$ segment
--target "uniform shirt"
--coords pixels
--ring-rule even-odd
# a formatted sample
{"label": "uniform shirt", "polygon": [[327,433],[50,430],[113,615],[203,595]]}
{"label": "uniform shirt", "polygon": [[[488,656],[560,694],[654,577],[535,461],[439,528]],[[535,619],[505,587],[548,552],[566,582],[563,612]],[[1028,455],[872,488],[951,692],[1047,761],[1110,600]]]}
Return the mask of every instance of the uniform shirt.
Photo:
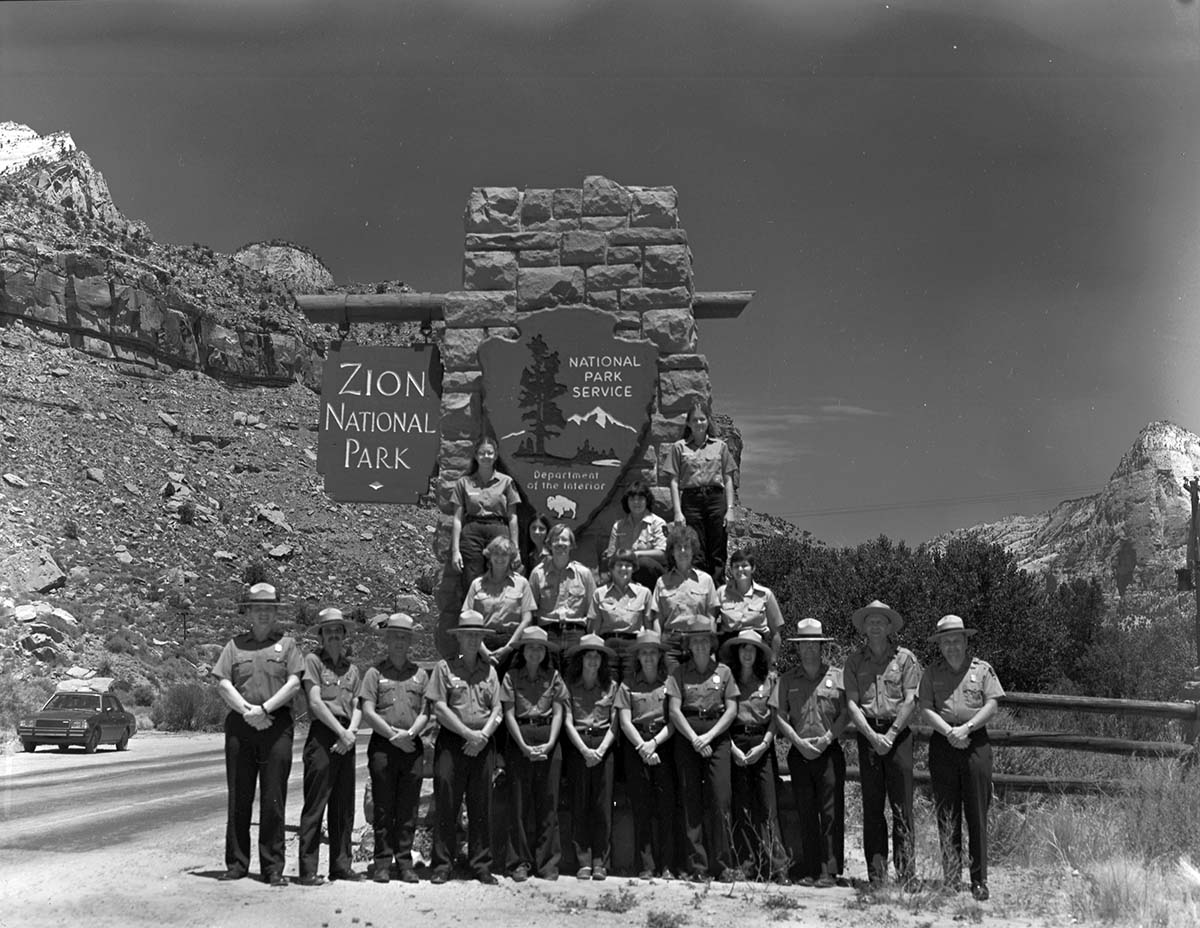
{"label": "uniform shirt", "polygon": [[571,561],[560,571],[551,560],[545,560],[534,568],[530,576],[529,582],[536,605],[538,621],[551,624],[562,619],[579,619],[581,625],[588,613],[589,605],[595,589],[594,577],[588,568],[576,561]]}
{"label": "uniform shirt", "polygon": [[302,682],[306,687],[311,684],[319,685],[321,698],[334,716],[340,720],[346,721],[350,719],[361,680],[361,676],[357,667],[344,658],[334,665],[323,651],[319,653],[310,653],[305,656]]}
{"label": "uniform shirt", "polygon": [[638,670],[631,681],[624,682],[619,686],[615,700],[615,709],[630,709],[632,725],[640,729],[650,728],[657,731],[666,725],[666,708],[667,686],[666,680],[646,681]]}
{"label": "uniform shirt", "polygon": [[880,661],[874,658],[868,644],[864,643],[849,655],[845,663],[844,674],[847,679],[853,679],[857,682],[860,706],[866,716],[885,720],[895,718],[904,700],[905,691],[917,691],[921,675],[919,663],[911,651],[902,647],[893,647]]}
{"label": "uniform shirt", "polygon": [[284,636],[276,630],[260,642],[249,632],[235,637],[226,644],[212,670],[213,676],[231,681],[241,696],[252,705],[261,705],[282,688],[291,674],[298,676],[304,671],[302,655],[293,638]]}
{"label": "uniform shirt", "polygon": [[554,703],[565,703],[569,700],[566,687],[558,671],[547,667],[542,663],[532,681],[524,669],[514,669],[506,673],[500,689],[500,698],[506,709],[511,706],[518,722],[548,723],[552,720]]}
{"label": "uniform shirt", "polygon": [[519,496],[512,478],[505,474],[495,472],[490,480],[482,484],[478,474],[461,476],[454,484],[454,496],[457,506],[461,507],[463,520],[468,519],[497,516],[507,518],[510,506],[516,506],[519,502]]}
{"label": "uniform shirt", "polygon": [[651,613],[657,617],[664,634],[676,621],[694,614],[711,616],[717,604],[717,593],[712,577],[702,570],[691,568],[681,579],[677,571],[672,570],[657,580],[651,603]]}
{"label": "uniform shirt", "polygon": [[764,726],[770,722],[773,708],[771,699],[776,687],[777,678],[775,672],[769,671],[765,680],[748,684],[744,684],[735,680],[738,692],[737,699],[738,711],[735,720],[735,725]]}
{"label": "uniform shirt", "polygon": [[519,575],[507,574],[497,589],[488,572],[472,581],[463,604],[463,610],[473,609],[481,613],[489,629],[493,631],[512,631],[518,626],[524,613],[535,611],[536,604],[528,581]]}
{"label": "uniform shirt", "polygon": [[398,668],[386,657],[381,663],[368,669],[359,688],[358,697],[374,700],[376,713],[389,725],[397,729],[410,729],[425,707],[425,695],[430,676],[429,671],[408,660],[402,668]]}
{"label": "uniform shirt", "polygon": [[598,618],[597,633],[603,635],[619,632],[637,632],[643,628],[644,618],[649,607],[651,593],[648,588],[636,583],[630,583],[622,594],[617,591],[614,584],[610,583],[599,588],[593,594],[589,611],[589,619]]}
{"label": "uniform shirt", "polygon": [[426,692],[427,699],[432,703],[443,701],[454,714],[469,728],[478,730],[485,726],[499,700],[500,684],[493,665],[478,660],[473,673],[469,673],[461,658],[456,658],[439,661],[430,677]]}
{"label": "uniform shirt", "polygon": [[618,520],[612,525],[608,545],[604,553],[606,557],[611,557],[622,548],[628,548],[634,551],[649,550],[657,550],[665,553],[666,545],[666,521],[653,513],[647,512],[638,523],[632,523],[632,516],[628,515]]}
{"label": "uniform shirt", "polygon": [[590,730],[594,732],[607,730],[611,725],[612,713],[618,685],[611,681],[606,686],[598,682],[595,687],[589,689],[580,682],[568,687],[569,701],[572,717],[572,723],[577,730],[584,731]]}
{"label": "uniform shirt", "polygon": [[952,726],[958,726],[970,720],[985,704],[988,699],[1004,697],[1004,691],[992,667],[987,662],[972,656],[959,671],[953,671],[944,658],[940,658],[925,671],[921,680],[918,695],[918,704],[923,709],[932,709]]}
{"label": "uniform shirt", "polygon": [[680,699],[681,708],[686,715],[697,714],[707,718],[719,718],[724,712],[726,699],[737,699],[740,691],[729,667],[711,661],[705,673],[701,674],[691,660],[679,665],[669,677],[667,683],[667,694]]}
{"label": "uniform shirt", "polygon": [[720,439],[708,437],[699,448],[692,448],[685,438],[672,443],[666,459],[662,463],[662,473],[677,478],[680,489],[703,487],[713,485],[723,487],[727,476],[732,476],[737,483],[738,471],[736,463],[726,444]]}
{"label": "uniform shirt", "polygon": [[822,663],[819,675],[814,679],[809,678],[799,664],[780,675],[770,703],[796,732],[800,738],[817,738],[828,732],[845,709],[846,701],[842,670]]}
{"label": "uniform shirt", "polygon": [[[752,582],[751,589],[744,594],[738,591],[734,583],[723,584],[716,592],[718,604],[718,629],[723,632],[736,632],[748,629],[769,633],[774,631],[781,624],[779,609],[774,593],[763,585]],[[777,617],[773,628],[768,615],[768,607],[773,607],[772,614]]]}

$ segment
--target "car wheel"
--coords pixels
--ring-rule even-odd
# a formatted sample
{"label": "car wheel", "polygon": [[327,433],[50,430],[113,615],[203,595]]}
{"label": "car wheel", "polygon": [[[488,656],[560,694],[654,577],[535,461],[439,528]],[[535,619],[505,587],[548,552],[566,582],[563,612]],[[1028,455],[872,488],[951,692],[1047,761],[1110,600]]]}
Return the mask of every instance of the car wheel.
{"label": "car wheel", "polygon": [[95,753],[100,740],[100,733],[99,728],[93,728],[88,734],[84,746],[84,752],[90,754]]}
{"label": "car wheel", "polygon": [[37,750],[38,745],[35,741],[29,740],[22,740],[22,747],[25,752],[31,753]]}
{"label": "car wheel", "polygon": [[131,734],[130,729],[125,729],[120,737],[116,742],[115,746],[117,751],[124,751],[128,749],[128,745]]}
{"label": "car wheel", "polygon": [[65,744],[60,744],[56,746],[58,751],[64,753],[69,750],[69,745]]}

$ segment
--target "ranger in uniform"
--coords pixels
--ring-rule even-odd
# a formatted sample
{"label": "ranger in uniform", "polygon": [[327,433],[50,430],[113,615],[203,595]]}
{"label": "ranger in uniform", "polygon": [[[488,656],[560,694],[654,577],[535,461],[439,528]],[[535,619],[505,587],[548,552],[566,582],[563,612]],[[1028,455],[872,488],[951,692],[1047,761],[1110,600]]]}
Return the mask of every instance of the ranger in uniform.
{"label": "ranger in uniform", "polygon": [[987,815],[992,789],[992,755],[985,723],[995,714],[1004,692],[991,665],[976,657],[967,657],[967,639],[977,631],[966,627],[958,615],[947,615],[940,619],[930,640],[938,643],[942,656],[922,676],[919,692],[919,705],[928,724],[933,728],[929,750],[929,766],[939,832],[946,885],[957,890],[961,876],[962,854],[962,819],[967,822],[971,892],[981,902],[989,897],[987,882]]}
{"label": "ranger in uniform", "polygon": [[413,867],[412,850],[423,772],[424,746],[421,736],[430,718],[425,694],[430,674],[409,659],[409,649],[415,625],[413,618],[404,613],[392,613],[378,627],[385,637],[387,658],[367,670],[359,689],[363,718],[372,731],[368,749],[368,765],[373,797],[374,859],[373,880],[388,883],[393,860],[400,880],[409,883],[419,882]]}
{"label": "ranger in uniform", "polygon": [[284,821],[287,783],[292,763],[293,728],[290,701],[299,689],[303,665],[301,652],[292,638],[283,636],[274,623],[280,604],[274,585],[261,582],[250,587],[245,604],[251,623],[251,630],[228,641],[212,670],[221,696],[231,710],[225,720],[225,755],[228,795],[224,880],[238,880],[248,875],[250,851],[250,829],[256,785],[260,786],[259,856],[263,880],[273,886],[284,887],[285,841]]}
{"label": "ranger in uniform", "polygon": [[360,881],[364,875],[353,870],[351,844],[354,815],[356,740],[361,714],[357,697],[361,677],[358,668],[349,661],[343,647],[347,624],[342,612],[335,608],[322,609],[312,631],[321,641],[320,652],[306,654],[302,682],[307,694],[312,719],[303,752],[304,768],[303,790],[304,800],[299,829],[299,884],[318,885],[324,881],[318,872],[322,817],[328,812],[330,880]]}
{"label": "ranger in uniform", "polygon": [[863,843],[871,884],[884,883],[887,873],[888,838],[885,815],[885,803],[891,806],[893,855],[898,877],[907,883],[914,876],[913,839],[913,744],[909,722],[915,708],[921,668],[913,652],[895,644],[893,637],[905,624],[899,613],[877,599],[850,616],[855,628],[867,638],[866,642],[848,656],[843,673],[848,711],[857,728],[863,810]]}
{"label": "ranger in uniform", "polygon": [[491,872],[490,820],[495,751],[492,738],[500,724],[502,707],[499,681],[494,667],[480,658],[479,648],[488,630],[481,613],[464,610],[456,628],[450,631],[458,638],[459,657],[438,661],[425,693],[441,726],[434,749],[434,785],[436,824],[432,851],[433,883],[444,883],[449,879],[459,810],[465,794],[468,819],[469,864],[478,882],[494,886],[498,881]]}
{"label": "ranger in uniform", "polygon": [[823,658],[822,645],[832,640],[824,636],[821,623],[812,617],[799,621],[796,636],[787,640],[798,643],[800,663],[781,674],[772,702],[777,710],[776,723],[779,736],[791,743],[787,759],[795,805],[800,819],[800,849],[795,855],[802,885],[832,887],[843,870],[845,756],[838,740],[848,723],[842,670],[829,665]]}

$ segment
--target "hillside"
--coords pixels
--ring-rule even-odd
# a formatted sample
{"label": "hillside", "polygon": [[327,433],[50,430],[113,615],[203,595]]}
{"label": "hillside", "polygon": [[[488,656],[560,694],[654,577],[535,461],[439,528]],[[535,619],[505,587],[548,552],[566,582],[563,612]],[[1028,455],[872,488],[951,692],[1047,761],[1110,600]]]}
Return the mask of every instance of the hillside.
{"label": "hillside", "polygon": [[938,546],[957,534],[972,533],[1010,549],[1024,569],[1039,573],[1048,572],[1060,579],[1095,576],[1105,588],[1121,593],[1131,586],[1170,592],[1175,586],[1175,570],[1185,565],[1187,535],[1190,519],[1190,501],[1182,483],[1200,472],[1200,436],[1165,420],[1148,423],[1122,458],[1106,484],[1097,494],[1061,503],[1049,511],[1035,515],[1017,515],[945,534],[932,543]]}

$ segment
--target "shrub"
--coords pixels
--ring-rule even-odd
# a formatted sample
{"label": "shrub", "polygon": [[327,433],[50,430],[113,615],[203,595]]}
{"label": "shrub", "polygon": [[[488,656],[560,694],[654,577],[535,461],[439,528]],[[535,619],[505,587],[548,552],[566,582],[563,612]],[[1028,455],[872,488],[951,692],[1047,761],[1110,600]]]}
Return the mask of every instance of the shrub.
{"label": "shrub", "polygon": [[266,582],[270,582],[269,575],[269,570],[266,564],[261,560],[255,560],[246,565],[242,572],[241,581],[245,586],[251,586],[258,583]]}
{"label": "shrub", "polygon": [[617,892],[607,891],[601,894],[597,899],[596,908],[601,911],[616,913],[625,913],[638,905],[638,898],[627,888],[621,887]]}
{"label": "shrub", "polygon": [[122,628],[111,633],[105,640],[105,645],[108,651],[112,653],[125,653],[134,651],[136,647],[127,629]]}
{"label": "shrub", "polygon": [[687,917],[682,913],[669,910],[653,910],[647,913],[646,928],[680,928],[687,923]]}
{"label": "shrub", "polygon": [[155,691],[153,687],[148,684],[138,684],[132,688],[132,698],[135,705],[142,706],[151,706],[155,698]]}
{"label": "shrub", "polygon": [[154,702],[151,712],[151,718],[157,728],[178,731],[215,731],[220,729],[228,708],[214,687],[190,683],[172,685],[165,690],[160,698]]}
{"label": "shrub", "polygon": [[8,734],[12,734],[21,716],[30,714],[40,709],[54,691],[54,682],[41,676],[21,680],[15,679],[11,672],[0,673],[0,727]]}
{"label": "shrub", "polygon": [[75,520],[69,519],[63,522],[62,531],[63,537],[74,540],[77,540],[80,536],[80,531],[78,523]]}
{"label": "shrub", "polygon": [[191,525],[195,524],[196,514],[197,512],[195,503],[190,500],[186,500],[180,507],[178,511],[179,520],[182,524]]}

